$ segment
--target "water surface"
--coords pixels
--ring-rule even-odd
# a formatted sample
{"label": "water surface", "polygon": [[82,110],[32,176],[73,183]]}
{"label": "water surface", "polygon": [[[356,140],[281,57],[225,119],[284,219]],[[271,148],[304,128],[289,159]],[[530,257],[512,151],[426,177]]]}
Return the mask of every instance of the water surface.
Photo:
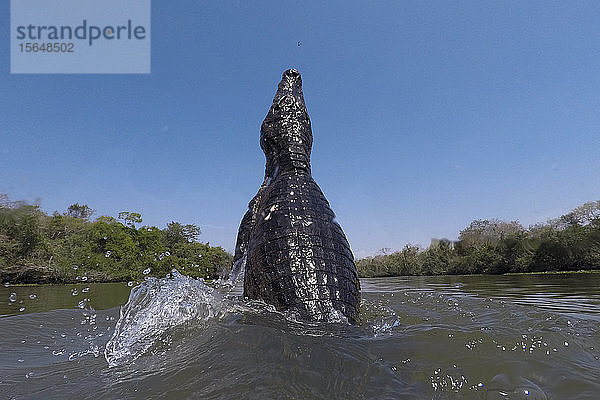
{"label": "water surface", "polygon": [[243,301],[239,287],[231,291],[179,276],[148,281],[135,289],[127,306],[121,310],[132,289],[127,283],[47,286],[0,287],[0,397],[11,399],[232,399],[338,399],[600,399],[600,274],[419,277],[362,279],[361,325],[352,326],[339,321],[326,324],[309,324],[296,321],[292,315],[277,312],[262,303]]}

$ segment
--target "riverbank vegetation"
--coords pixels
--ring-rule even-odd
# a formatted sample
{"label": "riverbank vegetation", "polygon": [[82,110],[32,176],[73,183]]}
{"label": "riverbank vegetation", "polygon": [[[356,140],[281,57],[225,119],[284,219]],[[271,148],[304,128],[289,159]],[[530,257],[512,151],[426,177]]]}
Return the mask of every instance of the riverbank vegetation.
{"label": "riverbank vegetation", "polygon": [[[117,217],[101,216],[92,220],[94,212],[88,205],[73,204],[64,212],[44,213],[38,205],[19,201],[10,201],[6,195],[0,194],[0,281],[14,283],[63,283],[83,281],[101,282],[139,280],[148,275],[163,276],[175,268],[187,275],[211,279],[227,273],[231,266],[232,256],[220,248],[198,241],[201,231],[197,225],[171,222],[163,229],[142,224],[142,216],[135,212],[121,212]],[[356,261],[360,277],[374,277],[408,275],[474,274],[491,274],[593,270],[600,270],[600,201],[587,203],[556,219],[525,228],[516,221],[476,220],[460,232],[457,242],[444,239],[434,240],[426,250],[413,245],[407,245],[400,251],[388,252]]]}
{"label": "riverbank vegetation", "polygon": [[232,256],[219,247],[213,247],[206,243],[199,242],[200,229],[197,225],[171,222],[164,229],[142,225],[142,215],[134,212],[120,212],[118,217],[102,216],[92,220],[93,211],[88,205],[72,204],[64,213],[54,212],[51,216],[44,213],[39,206],[19,201],[13,202],[5,195],[0,194],[0,281],[14,283],[62,283],[84,281],[116,281],[139,280],[148,275],[164,276],[174,268],[187,275],[212,279],[217,277],[231,267]]}
{"label": "riverbank vegetation", "polygon": [[475,220],[461,232],[457,241],[442,240],[433,240],[430,246],[424,250],[412,245],[406,245],[401,251],[369,257],[356,261],[360,277],[396,276],[401,275],[483,274],[494,274],[557,271],[600,270],[600,201],[588,202],[557,219],[525,228],[516,221],[507,222],[496,219],[488,220]]}

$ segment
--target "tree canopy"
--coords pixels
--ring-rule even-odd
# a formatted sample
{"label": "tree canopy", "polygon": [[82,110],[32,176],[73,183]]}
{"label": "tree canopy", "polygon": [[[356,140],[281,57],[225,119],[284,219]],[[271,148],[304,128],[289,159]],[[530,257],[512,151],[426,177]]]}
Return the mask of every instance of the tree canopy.
{"label": "tree canopy", "polygon": [[499,274],[511,272],[567,271],[600,269],[600,200],[583,204],[565,215],[541,224],[537,224],[526,229],[517,221],[506,222],[497,219],[472,221],[466,228],[461,231],[457,241],[453,242],[446,239],[434,240],[428,248],[423,250],[408,244],[400,251],[389,254],[384,253],[357,261],[357,268],[361,277],[408,275],[468,274],[479,273]]}
{"label": "tree canopy", "polygon": [[[39,205],[18,201],[11,201],[7,195],[0,193],[0,279],[13,283],[74,282],[83,277],[91,281],[116,281],[141,279],[147,273],[156,276],[163,276],[175,268],[191,276],[216,279],[231,267],[232,256],[219,247],[212,247],[199,241],[201,230],[197,225],[171,221],[164,229],[142,225],[143,220],[140,213],[127,211],[120,212],[117,218],[102,215],[91,221],[94,210],[85,204],[73,203],[64,213],[55,212],[50,216],[41,211]],[[357,268],[361,277],[408,275],[469,274],[477,273],[500,274],[510,272],[566,271],[600,269],[600,200],[583,204],[561,217],[525,228],[518,221],[474,220],[461,231],[457,241],[436,238],[426,250],[413,245],[406,245],[401,251],[393,252],[389,249],[382,249],[382,254],[357,261]]]}
{"label": "tree canopy", "polygon": [[7,195],[0,195],[0,277],[5,282],[18,283],[75,282],[84,278],[89,281],[117,281],[142,279],[144,275],[164,276],[174,268],[190,276],[206,278],[217,278],[230,268],[232,257],[220,247],[213,247],[198,241],[201,232],[199,227],[193,224],[170,223],[162,230],[153,226],[135,226],[142,223],[141,213],[126,211],[119,213],[118,220],[110,216],[100,216],[93,221],[89,220],[94,212],[88,205],[76,203],[70,205],[64,213],[55,212],[50,216],[41,211],[39,205],[31,205],[24,202],[11,202]]}

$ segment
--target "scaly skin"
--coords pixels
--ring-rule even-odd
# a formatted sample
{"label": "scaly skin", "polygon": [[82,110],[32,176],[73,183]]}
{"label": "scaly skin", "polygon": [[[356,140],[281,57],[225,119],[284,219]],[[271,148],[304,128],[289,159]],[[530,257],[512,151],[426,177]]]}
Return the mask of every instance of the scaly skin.
{"label": "scaly skin", "polygon": [[234,260],[234,268],[245,262],[244,295],[251,299],[259,299],[273,305],[280,310],[294,309],[302,319],[316,321],[329,320],[332,310],[338,310],[352,322],[356,321],[360,296],[360,286],[352,252],[345,236],[321,190],[311,176],[310,155],[312,144],[312,131],[302,92],[302,82],[299,72],[293,69],[284,72],[272,105],[261,127],[260,145],[266,156],[265,179],[243,218],[239,229]]}

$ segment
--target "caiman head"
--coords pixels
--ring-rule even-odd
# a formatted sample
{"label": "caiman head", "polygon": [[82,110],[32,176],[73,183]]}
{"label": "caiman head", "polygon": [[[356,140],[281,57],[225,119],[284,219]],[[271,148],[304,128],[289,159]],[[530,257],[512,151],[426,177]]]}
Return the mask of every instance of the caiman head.
{"label": "caiman head", "polygon": [[299,72],[295,69],[289,69],[284,72],[276,93],[271,107],[261,126],[260,144],[266,156],[266,166],[265,179],[273,178],[279,173],[293,169],[302,170],[310,173],[310,154],[313,140],[310,121],[304,101],[302,90],[302,80]]}

